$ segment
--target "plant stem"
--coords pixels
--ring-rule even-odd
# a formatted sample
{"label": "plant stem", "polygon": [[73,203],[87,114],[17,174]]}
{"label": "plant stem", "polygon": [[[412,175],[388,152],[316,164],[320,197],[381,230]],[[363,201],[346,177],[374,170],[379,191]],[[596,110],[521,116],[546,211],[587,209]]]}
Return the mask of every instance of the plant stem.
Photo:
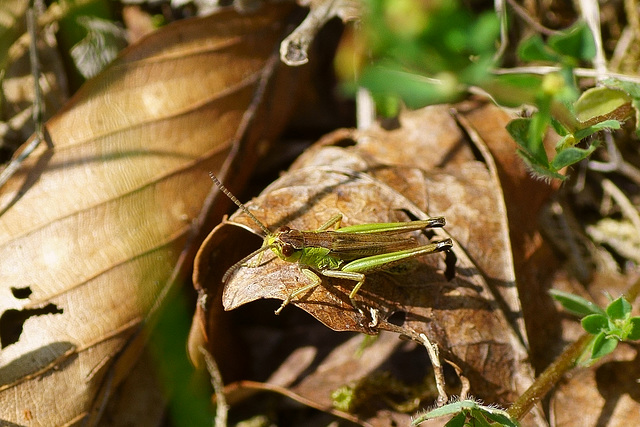
{"label": "plant stem", "polygon": [[[534,382],[511,406],[507,411],[510,416],[514,419],[520,419],[524,417],[536,403],[540,401],[546,394],[559,380],[565,372],[574,367],[576,361],[585,350],[594,336],[590,334],[584,334],[576,341],[564,350],[562,354],[550,365],[543,372]],[[625,298],[632,304],[640,293],[640,278],[625,292]]]}
{"label": "plant stem", "polygon": [[625,299],[631,304],[633,304],[635,300],[638,296],[639,293],[640,295],[640,279],[638,279],[627,291],[625,294]]}
{"label": "plant stem", "polygon": [[548,366],[538,378],[534,382],[511,406],[507,411],[510,416],[514,419],[520,419],[526,415],[534,405],[542,399],[551,388],[556,384],[563,374],[574,366],[577,359],[584,351],[594,336],[589,334],[584,334],[576,341],[564,350],[564,351],[552,364]]}

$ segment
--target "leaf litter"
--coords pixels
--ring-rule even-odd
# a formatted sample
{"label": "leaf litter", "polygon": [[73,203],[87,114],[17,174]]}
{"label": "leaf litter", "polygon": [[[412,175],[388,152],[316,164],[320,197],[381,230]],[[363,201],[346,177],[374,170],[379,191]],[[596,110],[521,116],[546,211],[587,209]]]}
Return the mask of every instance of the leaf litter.
{"label": "leaf litter", "polygon": [[[431,107],[401,116],[401,126],[391,132],[379,127],[368,132],[341,130],[327,136],[295,162],[290,171],[265,189],[263,193],[246,205],[259,219],[273,230],[282,225],[303,230],[313,230],[337,213],[343,214],[343,225],[362,223],[404,221],[443,215],[447,220],[447,227],[413,235],[421,244],[451,236],[454,240],[455,268],[444,254],[432,254],[412,260],[403,274],[370,273],[356,297],[377,321],[372,322],[352,307],[348,297],[353,282],[324,278],[321,285],[294,299],[284,312],[299,307],[331,329],[372,334],[389,331],[420,344],[423,335],[438,346],[442,358],[456,368],[463,384],[469,381],[473,395],[506,405],[526,389],[533,379],[524,341],[520,312],[509,250],[495,243],[508,239],[505,215],[492,215],[501,196],[492,190],[495,183],[485,164],[477,160],[469,148],[454,150],[464,136],[445,107]],[[283,299],[308,280],[296,264],[265,256],[263,264],[255,268],[241,267],[225,285],[222,302],[228,311],[261,298]],[[228,237],[236,233],[229,228],[258,231],[252,221],[240,212],[214,230],[208,239],[224,247],[240,237],[225,241],[213,237],[219,232]],[[212,258],[212,245],[205,241],[195,265],[232,265],[218,249]],[[194,282],[219,294],[222,285],[195,271]],[[402,165],[402,149],[415,150],[420,150],[438,154],[419,164],[422,158],[409,154]],[[380,410],[363,418],[377,424],[386,411]],[[395,152],[392,162],[377,153]],[[454,130],[441,139],[438,129]],[[450,158],[450,166],[432,167]],[[493,292],[497,282],[502,288],[503,294]],[[336,390],[342,384],[338,375],[333,386]],[[209,309],[214,312],[220,309],[212,302]],[[223,271],[211,275],[219,281]],[[505,290],[513,295],[505,302]],[[424,365],[429,359],[424,352]]]}

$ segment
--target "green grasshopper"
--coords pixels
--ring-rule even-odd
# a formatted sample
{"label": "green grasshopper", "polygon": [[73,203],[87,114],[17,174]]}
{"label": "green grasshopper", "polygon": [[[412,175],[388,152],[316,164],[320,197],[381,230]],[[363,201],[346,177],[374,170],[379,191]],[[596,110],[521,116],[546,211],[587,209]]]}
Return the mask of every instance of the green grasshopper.
{"label": "green grasshopper", "polygon": [[[326,277],[351,280],[357,283],[349,294],[352,306],[361,312],[354,298],[358,291],[364,283],[367,273],[384,270],[410,259],[427,254],[449,250],[452,246],[452,239],[445,239],[419,247],[414,239],[397,235],[428,228],[441,227],[445,226],[445,219],[441,217],[405,222],[363,224],[341,227],[342,214],[336,215],[316,230],[310,231],[302,231],[283,226],[273,233],[260,221],[210,172],[209,175],[218,188],[258,225],[265,235],[261,248],[248,255],[228,269],[222,279],[224,284],[239,267],[246,266],[248,260],[259,254],[258,266],[262,255],[269,248],[281,259],[288,262],[297,262],[303,274],[310,279],[311,283],[300,288],[289,294],[274,314],[278,314],[296,297],[306,293],[322,283],[318,274]],[[328,230],[334,226],[335,230]]]}

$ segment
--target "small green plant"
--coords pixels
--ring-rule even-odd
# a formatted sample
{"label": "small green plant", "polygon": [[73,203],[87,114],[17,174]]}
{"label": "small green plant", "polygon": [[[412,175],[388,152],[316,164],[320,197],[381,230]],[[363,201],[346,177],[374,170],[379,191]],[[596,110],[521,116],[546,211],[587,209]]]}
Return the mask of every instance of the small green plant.
{"label": "small green plant", "polygon": [[[599,86],[582,92],[576,76],[577,67],[590,62],[597,55],[594,38],[587,25],[580,21],[571,27],[556,33],[545,40],[537,35],[521,42],[516,53],[525,69],[499,69],[498,42],[501,21],[491,12],[476,14],[457,1],[376,0],[367,3],[367,12],[357,40],[364,46],[338,58],[360,57],[352,68],[339,58],[335,66],[345,78],[355,75],[359,76],[350,89],[360,86],[369,90],[380,113],[384,115],[397,115],[401,102],[411,108],[463,99],[472,88],[483,91],[499,104],[510,107],[531,106],[535,112],[528,117],[513,120],[507,127],[517,144],[517,151],[535,177],[565,180],[562,169],[588,158],[601,143],[594,135],[603,130],[619,129],[624,121],[640,111],[640,87],[637,83],[611,78],[598,82]],[[543,142],[550,128],[560,136],[554,153],[548,154]]]}
{"label": "small green plant", "polygon": [[[541,61],[560,64],[560,71],[543,76],[534,94],[534,103],[538,110],[529,118],[516,119],[509,123],[507,129],[518,145],[518,153],[535,175],[545,178],[555,178],[564,180],[565,176],[558,172],[563,168],[575,164],[591,155],[601,141],[591,136],[604,129],[619,129],[622,122],[632,115],[633,97],[627,92],[633,89],[612,80],[606,85],[590,89],[580,94],[575,81],[574,69],[580,62],[592,59],[595,54],[595,47],[592,36],[585,24],[579,23],[567,30],[550,37],[545,44],[539,36],[535,36],[521,43],[518,54],[523,61]],[[543,143],[548,127],[552,127],[561,138],[555,148],[555,154],[550,160]]]}
{"label": "small green plant", "polygon": [[425,377],[423,381],[412,384],[407,384],[386,371],[375,371],[355,382],[340,387],[331,393],[331,397],[334,408],[347,412],[355,413],[369,410],[377,405],[383,404],[394,411],[402,413],[411,413],[417,411],[421,401],[433,398],[437,393],[435,385],[430,377]]}
{"label": "small green plant", "polygon": [[[415,0],[377,0],[365,2],[367,11],[358,39],[365,45],[367,60],[360,63],[367,65],[354,71],[359,76],[356,85],[367,88],[372,95],[380,112],[387,116],[397,114],[400,100],[411,108],[419,108],[426,105],[457,101],[464,98],[469,87],[482,85],[489,77],[494,63],[495,45],[500,29],[498,18],[491,12],[475,14],[455,0],[423,2]],[[338,71],[348,69],[350,65],[337,63]],[[342,73],[347,78],[354,73],[349,70]]]}
{"label": "small green plant", "polygon": [[469,399],[452,402],[424,413],[413,420],[412,425],[417,425],[425,421],[455,414],[445,425],[445,427],[464,427],[462,426],[485,427],[495,426],[516,427],[520,424],[511,418],[507,412],[494,406],[488,405],[484,405],[477,401]]}
{"label": "small green plant", "polygon": [[632,309],[631,304],[623,297],[612,300],[607,307],[603,309],[581,297],[568,293],[556,290],[551,290],[551,295],[569,312],[582,317],[581,322],[582,326],[593,338],[588,348],[588,354],[581,360],[581,364],[588,365],[614,351],[619,342],[640,340],[640,316],[632,317],[631,313]]}

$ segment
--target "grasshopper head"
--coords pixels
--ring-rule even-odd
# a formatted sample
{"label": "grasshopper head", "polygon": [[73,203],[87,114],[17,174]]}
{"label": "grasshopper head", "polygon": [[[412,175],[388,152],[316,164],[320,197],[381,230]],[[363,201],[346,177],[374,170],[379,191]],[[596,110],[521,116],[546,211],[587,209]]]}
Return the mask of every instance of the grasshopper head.
{"label": "grasshopper head", "polygon": [[267,245],[271,247],[274,253],[280,258],[288,262],[296,262],[300,257],[304,248],[304,240],[302,232],[298,230],[290,228],[286,226],[282,226],[272,235],[267,238]]}

